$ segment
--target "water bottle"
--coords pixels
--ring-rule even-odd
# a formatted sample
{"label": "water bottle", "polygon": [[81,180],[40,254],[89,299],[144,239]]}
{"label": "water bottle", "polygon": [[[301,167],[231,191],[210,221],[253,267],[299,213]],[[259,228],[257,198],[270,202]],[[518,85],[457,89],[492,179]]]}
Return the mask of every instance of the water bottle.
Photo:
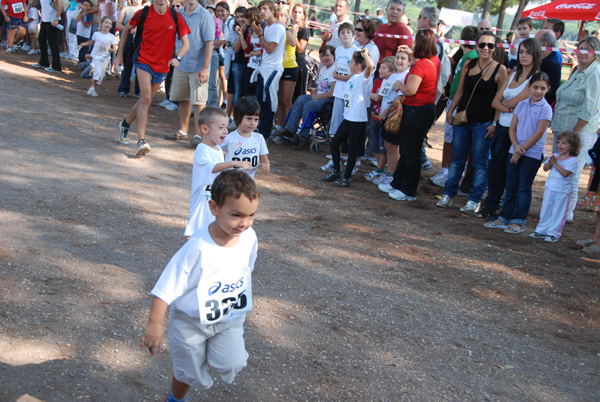
{"label": "water bottle", "polygon": [[64,26],[61,24],[57,24],[56,28],[59,30],[62,30],[60,31],[64,30]]}

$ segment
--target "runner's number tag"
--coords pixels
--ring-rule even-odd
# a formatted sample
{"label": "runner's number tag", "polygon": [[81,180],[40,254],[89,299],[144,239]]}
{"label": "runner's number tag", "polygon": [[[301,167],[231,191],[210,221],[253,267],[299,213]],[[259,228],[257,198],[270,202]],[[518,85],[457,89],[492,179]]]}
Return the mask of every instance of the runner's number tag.
{"label": "runner's number tag", "polygon": [[217,323],[227,318],[237,317],[249,312],[252,308],[252,300],[251,275],[250,268],[244,268],[238,277],[232,277],[230,273],[220,271],[204,279],[202,279],[198,288],[198,294],[199,308],[201,324],[206,325]]}
{"label": "runner's number tag", "polygon": [[351,73],[349,66],[338,65],[337,67],[337,71],[336,71],[338,75],[350,75]]}
{"label": "runner's number tag", "polygon": [[379,95],[384,97],[388,96],[391,92],[393,88],[393,82],[387,79],[384,79],[379,89],[378,93]]}
{"label": "runner's number tag", "polygon": [[16,13],[20,13],[24,12],[24,7],[22,2],[18,2],[20,3],[14,3],[12,4],[13,12]]}
{"label": "runner's number tag", "polygon": [[343,95],[343,100],[345,109],[346,108],[351,108],[352,106],[352,92],[350,91],[345,91]]}

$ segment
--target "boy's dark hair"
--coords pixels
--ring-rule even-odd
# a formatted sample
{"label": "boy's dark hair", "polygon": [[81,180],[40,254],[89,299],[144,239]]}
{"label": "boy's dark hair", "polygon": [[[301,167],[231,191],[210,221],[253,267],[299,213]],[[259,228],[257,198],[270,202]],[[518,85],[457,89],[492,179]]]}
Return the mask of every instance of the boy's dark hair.
{"label": "boy's dark hair", "polygon": [[[462,29],[460,36],[461,41],[462,40],[469,41],[477,41],[479,34],[479,29],[475,26],[467,26]],[[465,44],[464,46],[470,49],[475,49],[476,45],[467,45]]]}
{"label": "boy's dark hair", "polygon": [[274,15],[276,11],[276,8],[275,3],[271,0],[263,0],[258,4],[257,9],[259,9],[263,7],[263,6],[267,6],[271,11]]}
{"label": "boy's dark hair", "polygon": [[93,6],[92,1],[90,0],[83,0],[82,3],[85,3],[86,2]]}
{"label": "boy's dark hair", "polygon": [[319,56],[323,56],[328,49],[335,60],[335,47],[331,45],[323,45],[319,50]]}
{"label": "boy's dark hair", "polygon": [[[579,135],[575,131],[568,130],[559,134],[556,138],[557,143],[561,139],[565,138],[571,146],[570,155],[573,156],[578,156],[581,144]],[[532,82],[534,81],[529,81]]]}
{"label": "boy's dark hair", "polygon": [[235,105],[233,114],[235,125],[239,126],[245,116],[256,116],[260,117],[261,113],[260,105],[257,100],[255,96],[249,95],[251,96],[246,96],[239,100],[237,104]]}
{"label": "boy's dark hair", "polygon": [[563,20],[556,18],[548,18],[546,21],[553,24],[553,26],[552,31],[556,33],[556,32],[560,33],[560,37],[564,34],[565,28],[565,24]]}
{"label": "boy's dark hair", "polygon": [[520,19],[519,18],[517,25],[520,25],[527,24],[532,30],[533,26],[533,20],[529,17],[525,17]]}
{"label": "boy's dark hair", "polygon": [[354,27],[350,22],[343,22],[338,28],[338,35],[343,31],[341,30],[346,30],[346,29],[351,31],[354,36],[355,32]]}
{"label": "boy's dark hair", "polygon": [[204,125],[208,126],[212,124],[216,116],[220,116],[228,118],[227,113],[220,108],[213,106],[206,106],[199,114],[198,118],[199,126]]}
{"label": "boy's dark hair", "polygon": [[356,64],[361,66],[363,72],[366,68],[366,64],[367,65],[366,61],[361,51],[355,51],[353,54],[352,59],[355,63]]}
{"label": "boy's dark hair", "polygon": [[222,172],[218,175],[211,186],[211,198],[217,206],[223,206],[227,197],[231,197],[238,199],[243,195],[252,201],[259,197],[258,189],[253,179],[241,169],[230,169]]}

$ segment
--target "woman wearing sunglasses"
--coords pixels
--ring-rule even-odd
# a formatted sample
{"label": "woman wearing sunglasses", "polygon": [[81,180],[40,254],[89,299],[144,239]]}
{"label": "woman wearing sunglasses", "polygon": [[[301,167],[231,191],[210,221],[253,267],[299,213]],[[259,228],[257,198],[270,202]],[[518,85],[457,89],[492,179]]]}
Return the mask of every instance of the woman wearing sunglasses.
{"label": "woman wearing sunglasses", "polygon": [[[486,188],[488,160],[491,145],[496,129],[496,122],[500,115],[500,111],[495,110],[492,105],[493,100],[499,88],[506,79],[507,73],[506,68],[495,61],[493,57],[497,39],[492,31],[484,31],[479,35],[477,46],[478,58],[471,60],[461,72],[459,85],[447,114],[447,120],[449,124],[453,124],[453,156],[442,199],[437,203],[437,207],[446,208],[450,206],[458,191],[458,186],[471,148],[474,171],[473,188],[469,194],[468,202],[460,211],[464,213],[471,214],[477,211]],[[460,125],[454,124],[453,113],[456,109],[458,113],[466,110],[467,123]]]}

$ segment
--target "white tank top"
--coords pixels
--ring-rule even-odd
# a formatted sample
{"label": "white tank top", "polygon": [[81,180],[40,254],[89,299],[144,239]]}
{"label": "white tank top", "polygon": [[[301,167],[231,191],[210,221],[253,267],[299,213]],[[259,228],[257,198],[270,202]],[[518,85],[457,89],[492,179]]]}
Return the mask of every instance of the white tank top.
{"label": "white tank top", "polygon": [[[504,100],[509,100],[515,97],[522,92],[529,82],[530,77],[522,83],[522,84],[515,88],[509,88],[512,82],[516,75],[516,72],[513,72],[510,78],[507,86],[503,93]],[[505,127],[510,127],[512,120],[513,114],[506,112],[502,112],[499,120],[499,124]]]}

